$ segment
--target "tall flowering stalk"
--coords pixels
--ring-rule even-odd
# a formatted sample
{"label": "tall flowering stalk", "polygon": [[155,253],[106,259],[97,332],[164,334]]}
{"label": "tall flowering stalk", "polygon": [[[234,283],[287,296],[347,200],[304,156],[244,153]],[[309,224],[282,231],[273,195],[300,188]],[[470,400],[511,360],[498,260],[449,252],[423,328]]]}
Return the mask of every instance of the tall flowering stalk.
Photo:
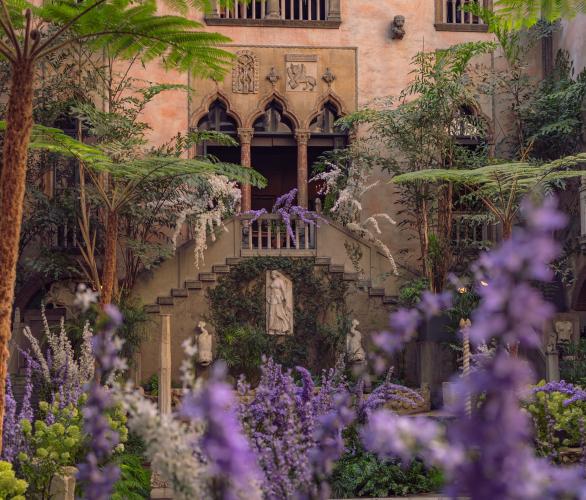
{"label": "tall flowering stalk", "polygon": [[[555,208],[554,200],[550,198],[540,208],[525,204],[526,227],[518,229],[498,250],[482,255],[475,267],[478,281],[484,285],[477,289],[482,301],[473,315],[470,337],[473,344],[482,345],[491,340],[495,343],[494,355],[485,358],[469,376],[457,381],[456,402],[453,410],[459,418],[449,427],[447,435],[443,435],[441,428],[431,422],[418,424],[401,420],[380,412],[373,416],[363,434],[367,447],[382,454],[419,454],[429,461],[443,467],[451,483],[449,493],[454,496],[464,495],[476,499],[552,499],[566,496],[584,498],[585,484],[577,468],[558,468],[536,457],[531,444],[529,416],[520,409],[520,401],[532,379],[532,374],[526,362],[509,355],[508,347],[512,345],[529,348],[539,345],[539,330],[554,310],[530,283],[552,279],[549,264],[557,255],[559,249],[551,236],[552,232],[562,227],[565,219]],[[478,401],[470,416],[466,410],[466,402],[469,396]],[[410,318],[404,312],[402,320]]]}
{"label": "tall flowering stalk", "polygon": [[87,401],[83,410],[84,424],[84,430],[90,437],[90,450],[87,455],[84,463],[78,465],[78,479],[84,483],[84,491],[86,498],[93,500],[108,500],[111,496],[114,485],[121,475],[118,466],[107,463],[114,449],[119,442],[119,435],[110,426],[105,412],[113,406],[113,398],[110,390],[101,384],[102,380],[112,373],[119,369],[123,369],[125,364],[117,357],[122,343],[115,337],[115,333],[122,321],[122,315],[112,304],[104,306],[105,316],[102,320],[101,330],[92,340],[93,353],[95,358],[95,378],[89,384]]}

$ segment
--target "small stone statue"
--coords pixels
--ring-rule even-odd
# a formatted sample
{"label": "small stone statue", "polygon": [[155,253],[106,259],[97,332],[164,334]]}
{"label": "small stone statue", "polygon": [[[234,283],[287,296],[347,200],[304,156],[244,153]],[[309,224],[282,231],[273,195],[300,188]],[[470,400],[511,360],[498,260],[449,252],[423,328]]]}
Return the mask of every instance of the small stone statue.
{"label": "small stone statue", "polygon": [[205,322],[201,321],[197,324],[197,329],[199,333],[197,337],[197,363],[203,366],[208,366],[212,363],[213,359],[212,344],[212,335],[207,331]]}
{"label": "small stone statue", "polygon": [[353,365],[366,364],[366,354],[362,344],[362,333],[356,329],[359,325],[359,320],[354,319],[349,333],[346,338],[346,354],[348,363]]}
{"label": "small stone statue", "polygon": [[393,22],[391,26],[391,38],[393,39],[402,40],[406,34],[405,27],[405,17],[401,15],[394,16]]}
{"label": "small stone statue", "polygon": [[292,284],[286,277],[277,271],[274,270],[267,273],[266,291],[267,309],[267,333],[270,335],[289,335],[293,334],[293,314],[292,291]]}

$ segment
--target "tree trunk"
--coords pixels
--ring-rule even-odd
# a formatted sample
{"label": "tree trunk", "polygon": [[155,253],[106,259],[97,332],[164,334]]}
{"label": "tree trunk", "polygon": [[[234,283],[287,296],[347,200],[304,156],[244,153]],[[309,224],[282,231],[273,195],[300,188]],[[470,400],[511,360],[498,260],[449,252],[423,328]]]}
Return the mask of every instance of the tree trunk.
{"label": "tree trunk", "polygon": [[118,228],[119,217],[117,211],[109,211],[107,216],[106,239],[104,259],[102,275],[102,283],[101,304],[103,305],[111,303],[116,279],[117,279],[117,250]]}
{"label": "tree trunk", "polygon": [[[2,436],[5,398],[5,385],[9,352],[8,347],[11,335],[11,322],[18,253],[26,185],[27,153],[33,122],[32,114],[33,102],[33,68],[30,61],[13,65],[12,70],[11,85],[6,118],[7,124],[3,148],[3,166],[0,181],[0,347],[0,436]],[[3,444],[0,439],[0,451]]]}
{"label": "tree trunk", "polygon": [[510,220],[506,219],[502,221],[502,236],[503,240],[507,240],[511,238],[512,232],[512,228],[513,224],[512,220]]}

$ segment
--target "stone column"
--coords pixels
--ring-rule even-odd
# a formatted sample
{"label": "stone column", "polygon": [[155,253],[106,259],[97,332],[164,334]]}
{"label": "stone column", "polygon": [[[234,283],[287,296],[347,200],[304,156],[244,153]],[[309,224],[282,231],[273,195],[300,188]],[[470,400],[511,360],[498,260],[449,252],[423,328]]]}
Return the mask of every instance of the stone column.
{"label": "stone column", "polygon": [[268,9],[266,17],[268,19],[281,19],[279,0],[268,0]]}
{"label": "stone column", "polygon": [[160,347],[161,351],[160,358],[159,393],[158,397],[159,403],[159,407],[161,414],[167,414],[171,413],[171,326],[171,314],[161,314],[161,340]]}
{"label": "stone column", "polygon": [[332,21],[341,21],[341,17],[340,0],[329,0],[329,9],[328,13],[327,20]]}
{"label": "stone column", "polygon": [[[253,135],[253,128],[239,128],[238,131],[241,147],[241,165],[247,167],[251,167],[251,143]],[[242,199],[241,202],[241,207],[242,213],[251,209],[251,185],[245,184],[241,186]]]}
{"label": "stone column", "polygon": [[309,131],[303,130],[298,130],[295,135],[297,142],[297,177],[298,199],[298,203],[301,207],[308,208],[308,160],[307,153],[308,143],[310,135]]}

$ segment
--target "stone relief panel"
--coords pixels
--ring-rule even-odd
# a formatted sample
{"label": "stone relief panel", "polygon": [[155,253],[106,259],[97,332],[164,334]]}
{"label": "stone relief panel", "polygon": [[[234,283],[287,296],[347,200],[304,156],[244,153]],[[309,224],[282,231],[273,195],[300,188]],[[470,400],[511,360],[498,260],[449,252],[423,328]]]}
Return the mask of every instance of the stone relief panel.
{"label": "stone relief panel", "polygon": [[296,54],[286,54],[286,76],[287,74],[286,90],[293,92],[312,92],[316,90],[317,84],[317,79],[318,59],[316,55]]}
{"label": "stone relief panel", "polygon": [[259,63],[258,58],[251,50],[241,50],[236,53],[237,59],[232,71],[232,89],[233,93],[242,94],[256,94],[259,90]]}

